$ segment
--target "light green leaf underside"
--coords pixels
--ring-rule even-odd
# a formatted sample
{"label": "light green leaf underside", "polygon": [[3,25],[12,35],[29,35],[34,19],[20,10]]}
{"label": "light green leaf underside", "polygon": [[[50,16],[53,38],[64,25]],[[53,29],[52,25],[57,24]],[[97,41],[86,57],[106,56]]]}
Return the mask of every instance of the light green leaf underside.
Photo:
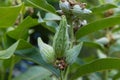
{"label": "light green leaf underside", "polygon": [[15,78],[12,80],[53,80],[51,79],[50,79],[50,75],[51,75],[53,74],[44,68],[38,66],[34,66],[34,67],[29,68],[26,72]]}

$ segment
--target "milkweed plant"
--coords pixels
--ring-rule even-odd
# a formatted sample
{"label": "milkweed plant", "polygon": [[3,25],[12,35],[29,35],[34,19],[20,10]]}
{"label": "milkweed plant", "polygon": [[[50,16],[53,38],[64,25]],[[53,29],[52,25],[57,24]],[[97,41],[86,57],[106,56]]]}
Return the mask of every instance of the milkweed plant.
{"label": "milkweed plant", "polygon": [[1,42],[0,49],[0,80],[119,80],[120,78],[120,38],[119,34],[120,32],[120,18],[119,14],[120,12],[119,5],[120,1],[114,0],[5,0],[0,2],[0,44]]}

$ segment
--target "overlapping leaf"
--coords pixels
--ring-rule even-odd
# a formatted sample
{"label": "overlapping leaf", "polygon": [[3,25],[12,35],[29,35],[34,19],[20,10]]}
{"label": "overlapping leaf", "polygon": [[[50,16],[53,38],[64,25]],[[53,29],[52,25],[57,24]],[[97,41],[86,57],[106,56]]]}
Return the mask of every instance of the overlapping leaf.
{"label": "overlapping leaf", "polygon": [[0,7],[0,28],[6,28],[12,26],[15,22],[15,21],[17,18],[19,14],[21,9],[22,9],[23,5],[22,4],[20,5],[9,7]]}
{"label": "overlapping leaf", "polygon": [[95,32],[99,30],[113,26],[117,24],[120,24],[120,17],[118,16],[114,16],[116,17],[112,17],[106,18],[92,22],[85,26],[79,29],[76,33],[76,38],[78,39],[91,33]]}
{"label": "overlapping leaf", "polygon": [[54,13],[55,15],[55,11],[56,12],[54,7],[48,3],[47,2],[46,0],[27,0],[27,2],[36,7],[48,12]]}
{"label": "overlapping leaf", "polygon": [[85,64],[79,67],[76,74],[72,77],[74,77],[74,79],[78,77],[79,76],[85,75],[91,73],[99,71],[107,70],[114,69],[120,69],[120,59],[116,58],[105,58],[103,59],[99,59],[87,64]]}

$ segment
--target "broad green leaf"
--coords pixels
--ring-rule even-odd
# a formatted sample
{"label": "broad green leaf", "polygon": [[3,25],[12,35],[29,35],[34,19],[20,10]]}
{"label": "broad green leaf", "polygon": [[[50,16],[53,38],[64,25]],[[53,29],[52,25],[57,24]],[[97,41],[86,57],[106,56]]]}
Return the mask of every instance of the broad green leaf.
{"label": "broad green leaf", "polygon": [[48,4],[46,0],[27,0],[27,2],[36,7],[48,12],[54,13],[55,15],[56,10],[55,9],[52,5]]}
{"label": "broad green leaf", "polygon": [[31,45],[31,44],[24,40],[20,40],[19,44],[16,49],[17,50],[28,49],[34,46]]}
{"label": "broad green leaf", "polygon": [[0,53],[0,59],[7,59],[11,57],[14,53],[16,50],[16,49],[20,50],[21,49],[27,49],[32,47],[33,46],[27,43],[27,42],[23,40],[20,40],[18,41],[12,45],[7,49],[5,50],[1,50]]}
{"label": "broad green leaf", "polygon": [[39,50],[33,47],[32,47],[28,49],[17,50],[15,53],[15,54],[20,56],[25,59],[30,60],[42,66],[50,71],[58,77],[60,75],[59,70],[58,70],[51,65],[47,64],[42,58],[39,52]]}
{"label": "broad green leaf", "polygon": [[17,77],[12,80],[53,80],[49,77],[53,74],[44,68],[37,66],[32,66],[34,67],[30,67],[25,73],[23,73]]}
{"label": "broad green leaf", "polygon": [[81,76],[91,73],[99,71],[107,70],[114,69],[120,69],[120,59],[116,58],[106,58],[102,59],[99,59],[87,64],[85,64],[79,67],[77,71],[78,74],[73,75],[74,79],[80,76]]}
{"label": "broad green leaf", "polygon": [[104,47],[101,45],[95,42],[84,42],[84,46],[92,47],[97,48],[103,51],[104,51]]}
{"label": "broad green leaf", "polygon": [[21,39],[27,39],[28,37],[28,30],[29,28],[34,26],[38,24],[38,23],[37,19],[33,19],[30,17],[28,17],[24,19],[22,23],[20,23],[16,29],[7,33],[10,37],[16,40]]}
{"label": "broad green leaf", "polygon": [[69,64],[73,64],[76,60],[81,50],[83,42],[82,44],[82,42],[80,43],[72,48],[73,49],[68,50],[65,55],[66,56],[66,60],[68,63]]}
{"label": "broad green leaf", "polygon": [[17,41],[15,40],[10,37],[5,33],[2,37],[2,44],[4,49],[6,49],[14,43]]}
{"label": "broad green leaf", "polygon": [[0,59],[7,59],[11,57],[14,53],[19,43],[19,41],[18,41],[15,43],[7,49],[5,50],[0,51]]}
{"label": "broad green leaf", "polygon": [[[0,53],[0,60],[2,56],[2,59],[7,59],[6,56],[6,55],[10,57],[12,55],[13,55],[14,52],[16,55],[22,56],[21,57],[26,59],[29,60],[30,60],[44,67],[49,70],[58,77],[59,75],[59,70],[58,70],[51,65],[47,64],[42,58],[40,54],[39,50],[34,47],[29,43],[24,40],[19,40],[19,43],[17,43],[13,44],[9,49],[8,47],[9,51],[7,50],[4,51],[4,54],[2,50]],[[11,55],[9,55],[10,53],[10,51],[12,51]],[[13,48],[15,49],[10,49]]]}
{"label": "broad green leaf", "polygon": [[[11,63],[13,62],[15,63],[14,64],[20,61],[21,59],[21,57],[19,56],[12,56],[11,58],[3,60],[3,65],[1,65],[5,68],[3,69],[7,69],[10,68]],[[13,60],[14,58],[14,61]]]}
{"label": "broad green leaf", "polygon": [[106,4],[100,5],[91,9],[93,13],[101,13],[112,8],[117,8],[117,5],[108,3],[109,4]]}
{"label": "broad green leaf", "polygon": [[91,3],[90,4],[95,6],[98,5],[99,5],[99,0],[84,0],[82,1],[87,1],[87,3]]}
{"label": "broad green leaf", "polygon": [[15,22],[19,14],[21,9],[22,9],[23,5],[22,4],[20,5],[9,7],[0,7],[0,28],[6,28],[13,25]]}
{"label": "broad green leaf", "polygon": [[120,23],[120,17],[118,16],[114,16],[116,17],[103,18],[105,19],[98,20],[90,23],[85,26],[84,26],[77,31],[75,37],[76,35],[77,40],[78,39],[84,36],[97,31],[102,29],[110,27]]}

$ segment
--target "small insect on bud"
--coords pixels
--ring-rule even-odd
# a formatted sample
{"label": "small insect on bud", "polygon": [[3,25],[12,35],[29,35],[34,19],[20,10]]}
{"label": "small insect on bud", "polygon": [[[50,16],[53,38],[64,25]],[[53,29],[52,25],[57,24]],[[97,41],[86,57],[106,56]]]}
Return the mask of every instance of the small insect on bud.
{"label": "small insect on bud", "polygon": [[65,0],[61,0],[59,3],[60,8],[63,12],[68,13],[69,13],[70,7],[70,6],[69,2]]}
{"label": "small insect on bud", "polygon": [[46,61],[48,63],[53,63],[55,59],[55,53],[53,49],[54,48],[49,45],[43,42],[41,38],[38,38],[38,44],[40,52],[41,55],[45,62]]}

